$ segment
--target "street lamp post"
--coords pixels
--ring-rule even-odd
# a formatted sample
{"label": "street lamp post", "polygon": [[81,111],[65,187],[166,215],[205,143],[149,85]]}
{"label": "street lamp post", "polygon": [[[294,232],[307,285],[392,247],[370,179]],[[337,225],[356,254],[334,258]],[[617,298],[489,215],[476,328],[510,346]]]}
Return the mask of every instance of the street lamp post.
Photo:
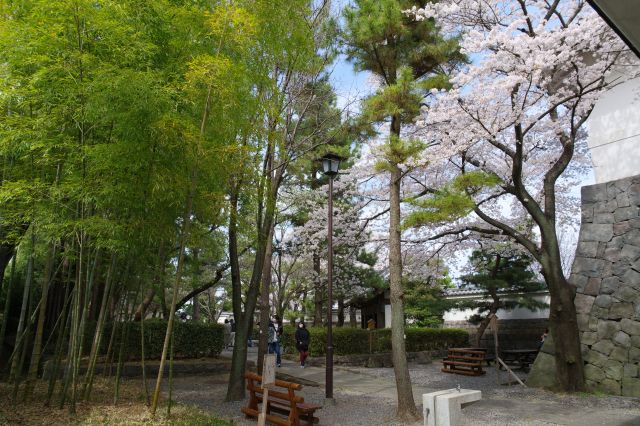
{"label": "street lamp post", "polygon": [[327,400],[333,400],[333,350],[332,327],[332,309],[333,301],[332,296],[333,262],[333,249],[332,245],[333,225],[333,179],[338,173],[340,161],[340,157],[332,154],[327,154],[322,158],[323,172],[329,177],[328,200],[328,267],[327,278],[328,282],[327,293],[328,297],[327,318],[327,336],[326,363],[325,396]]}

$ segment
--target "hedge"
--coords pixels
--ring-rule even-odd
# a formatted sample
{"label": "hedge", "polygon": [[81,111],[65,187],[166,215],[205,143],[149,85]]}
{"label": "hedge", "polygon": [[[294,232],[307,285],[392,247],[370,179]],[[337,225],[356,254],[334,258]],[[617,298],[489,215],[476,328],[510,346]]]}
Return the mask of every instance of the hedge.
{"label": "hedge", "polygon": [[[333,329],[333,337],[334,355],[341,355],[391,352],[391,329],[378,329],[371,331],[359,328],[337,327]],[[442,350],[451,347],[458,347],[468,345],[469,336],[467,330],[450,328],[445,329],[431,328],[419,328],[411,327],[405,328],[406,344],[406,351],[411,352],[430,350]],[[310,352],[313,356],[324,355],[326,346],[326,327],[307,327],[311,335]],[[296,329],[291,326],[284,326],[282,343],[285,353],[296,353],[294,334]]]}
{"label": "hedge", "polygon": [[[174,326],[174,358],[196,358],[206,356],[218,356],[222,350],[224,345],[224,326],[220,324],[209,324],[175,321]],[[144,321],[145,347],[145,359],[159,359],[161,356],[167,325],[166,321],[153,319]],[[115,341],[113,350],[117,360],[117,355],[119,350],[123,324],[129,326],[125,349],[126,359],[140,359],[141,353],[140,322],[133,322],[125,323],[120,322],[115,323],[116,329]],[[101,347],[102,355],[106,352],[114,323],[107,323],[105,327]],[[93,334],[88,332],[85,338],[85,351],[89,351]]]}

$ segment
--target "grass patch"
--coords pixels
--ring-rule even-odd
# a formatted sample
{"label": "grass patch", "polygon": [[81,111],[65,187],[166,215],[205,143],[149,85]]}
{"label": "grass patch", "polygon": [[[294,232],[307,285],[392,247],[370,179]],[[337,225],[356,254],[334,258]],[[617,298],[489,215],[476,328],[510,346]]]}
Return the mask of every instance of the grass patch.
{"label": "grass patch", "polygon": [[[76,415],[69,414],[68,406],[58,410],[59,397],[56,395],[52,401],[52,407],[45,407],[43,404],[46,394],[47,383],[40,381],[36,384],[32,398],[27,402],[20,402],[14,407],[11,402],[11,394],[13,386],[6,383],[0,383],[0,426],[9,425],[34,425],[50,426],[83,425],[139,425],[152,426],[161,425],[184,426],[229,426],[231,423],[211,415],[197,407],[173,403],[170,417],[166,413],[166,401],[162,401],[153,419],[149,409],[145,403],[145,397],[140,380],[125,380],[121,383],[119,404],[113,406],[113,380],[97,377],[94,385],[91,401],[79,401],[76,405]],[[21,388],[18,401],[22,401],[23,392]]]}

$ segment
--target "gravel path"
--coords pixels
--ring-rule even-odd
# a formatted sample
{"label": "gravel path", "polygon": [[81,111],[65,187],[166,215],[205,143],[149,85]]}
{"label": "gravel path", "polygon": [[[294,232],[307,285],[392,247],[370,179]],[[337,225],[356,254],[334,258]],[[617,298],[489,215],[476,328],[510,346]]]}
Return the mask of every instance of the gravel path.
{"label": "gravel path", "polygon": [[[463,409],[463,426],[508,425],[525,425],[529,426],[562,425],[589,426],[593,425],[620,426],[640,425],[640,399],[582,394],[564,395],[538,389],[496,385],[495,372],[491,367],[485,376],[475,377],[447,374],[440,372],[441,365],[437,362],[430,365],[410,365],[412,383],[422,389],[426,388],[436,390],[455,388],[459,383],[462,388],[483,390],[483,399]],[[377,395],[372,395],[336,390],[334,394],[336,406],[324,405],[324,387],[305,386],[299,393],[309,402],[326,406],[317,412],[322,425],[400,425],[394,421],[396,399]],[[240,409],[247,401],[223,402],[226,391],[226,375],[174,378],[174,395],[178,401],[199,406],[220,416],[234,421],[238,425],[256,425],[255,419],[245,419]],[[368,378],[383,379],[394,383],[393,369],[337,368],[334,375],[358,374],[365,383]],[[420,398],[416,397],[417,408],[422,409]],[[502,382],[506,381],[506,373],[502,372]],[[523,373],[518,372],[520,377],[525,378]],[[421,420],[412,425],[421,425]]]}

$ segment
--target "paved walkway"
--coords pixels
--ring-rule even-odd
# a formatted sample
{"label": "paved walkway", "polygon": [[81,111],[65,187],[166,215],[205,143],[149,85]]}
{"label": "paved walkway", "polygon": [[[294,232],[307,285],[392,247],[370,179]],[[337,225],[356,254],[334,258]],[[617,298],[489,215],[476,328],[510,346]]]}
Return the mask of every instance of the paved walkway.
{"label": "paved walkway", "polygon": [[[333,376],[334,384],[334,391],[338,391],[350,394],[358,394],[375,395],[396,400],[396,388],[395,381],[391,381],[387,378],[381,378],[359,372],[354,372],[348,368],[334,365],[334,372]],[[320,367],[308,366],[301,368],[298,362],[291,361],[283,358],[281,365],[276,371],[278,378],[285,380],[289,378],[297,378],[300,383],[306,386],[316,386],[324,388],[326,373],[324,366]],[[414,399],[420,404],[422,400],[421,394],[434,391],[435,389],[417,385],[413,385]],[[257,358],[257,347],[253,346],[248,348],[248,360],[256,362]],[[232,350],[226,350],[222,352],[221,356],[231,358]]]}
{"label": "paved walkway", "polygon": [[[439,371],[440,365],[436,363],[424,367],[425,372],[435,380],[429,382],[431,386],[413,385],[414,397],[417,404],[421,405],[423,393],[455,387],[452,383],[460,382],[463,388],[480,388],[476,384],[481,383],[484,388],[482,400],[467,407],[462,411],[465,418],[464,424],[551,424],[585,426],[595,425],[618,426],[640,425],[640,400],[627,398],[623,410],[615,397],[604,397],[594,400],[592,396],[564,396],[546,393],[541,396],[533,389],[496,387],[491,371],[485,376],[478,378],[469,378],[465,376],[447,375]],[[390,399],[396,401],[396,389],[391,370],[382,377],[339,366],[334,366],[334,391],[354,395],[364,395]],[[279,377],[285,380],[295,378],[303,385],[324,388],[325,378],[325,368],[309,366],[303,369],[296,362],[283,359],[281,367],[276,369]],[[255,362],[257,357],[257,347],[250,347],[247,359]],[[220,355],[231,358],[231,351],[226,350]],[[465,383],[467,379],[480,380]],[[607,401],[613,401],[610,407]]]}

